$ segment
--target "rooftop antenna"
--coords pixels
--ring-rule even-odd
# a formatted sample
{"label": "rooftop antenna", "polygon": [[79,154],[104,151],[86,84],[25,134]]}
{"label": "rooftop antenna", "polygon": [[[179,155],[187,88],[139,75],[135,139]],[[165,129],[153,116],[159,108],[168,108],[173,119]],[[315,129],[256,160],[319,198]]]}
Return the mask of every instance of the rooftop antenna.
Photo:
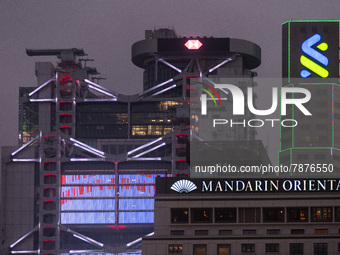
{"label": "rooftop antenna", "polygon": [[86,65],[88,61],[94,61],[94,59],[85,58],[85,59],[82,58],[77,60],[82,61],[86,62],[85,63],[84,66],[86,69]]}
{"label": "rooftop antenna", "polygon": [[98,77],[92,77],[91,79],[92,81],[97,83],[98,84],[99,84],[99,80],[105,80],[108,78]]}

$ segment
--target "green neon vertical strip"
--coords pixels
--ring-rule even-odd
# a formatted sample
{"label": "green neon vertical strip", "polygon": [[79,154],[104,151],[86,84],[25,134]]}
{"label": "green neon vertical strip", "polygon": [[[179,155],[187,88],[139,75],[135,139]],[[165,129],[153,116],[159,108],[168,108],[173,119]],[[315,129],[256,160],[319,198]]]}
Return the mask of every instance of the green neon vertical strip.
{"label": "green neon vertical strip", "polygon": [[[292,149],[290,149],[290,164],[291,166],[293,162],[292,159]],[[292,177],[292,170],[291,168],[290,174]]]}
{"label": "green neon vertical strip", "polygon": [[[282,149],[282,125],[280,125],[280,148],[280,152]],[[282,119],[281,110],[281,105],[282,101],[281,96],[281,88],[280,90],[280,94],[279,92],[280,98],[280,124],[281,124]]]}
{"label": "green neon vertical strip", "polygon": [[[339,50],[340,48],[340,20],[338,24],[339,28]],[[339,63],[339,82],[340,80],[340,61]],[[340,60],[340,49],[339,51],[339,62]]]}
{"label": "green neon vertical strip", "polygon": [[291,22],[289,22],[288,25],[288,83],[290,83],[290,53],[291,55],[290,48],[290,42],[291,38],[290,27]]}

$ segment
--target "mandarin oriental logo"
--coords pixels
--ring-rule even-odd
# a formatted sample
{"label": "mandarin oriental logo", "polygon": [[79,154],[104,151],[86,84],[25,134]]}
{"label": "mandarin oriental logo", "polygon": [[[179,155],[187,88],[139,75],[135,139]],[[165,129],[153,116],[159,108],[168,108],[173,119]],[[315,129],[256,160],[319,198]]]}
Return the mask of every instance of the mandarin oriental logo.
{"label": "mandarin oriental logo", "polygon": [[197,187],[192,181],[188,180],[181,180],[177,181],[172,185],[170,189],[171,189],[179,193],[190,193],[192,191],[197,189]]}
{"label": "mandarin oriental logo", "polygon": [[302,43],[301,47],[302,51],[310,58],[308,58],[302,54],[300,58],[300,63],[309,70],[302,70],[300,74],[301,78],[306,78],[310,76],[312,72],[323,78],[329,77],[329,73],[325,68],[323,68],[328,66],[329,61],[327,57],[315,49],[314,50],[314,45],[318,50],[322,51],[326,51],[328,48],[328,44],[324,43],[325,42],[318,44],[321,40],[321,36],[319,34],[315,34],[309,38]]}
{"label": "mandarin oriental logo", "polygon": [[188,40],[184,45],[190,50],[198,50],[203,44],[198,40]]}

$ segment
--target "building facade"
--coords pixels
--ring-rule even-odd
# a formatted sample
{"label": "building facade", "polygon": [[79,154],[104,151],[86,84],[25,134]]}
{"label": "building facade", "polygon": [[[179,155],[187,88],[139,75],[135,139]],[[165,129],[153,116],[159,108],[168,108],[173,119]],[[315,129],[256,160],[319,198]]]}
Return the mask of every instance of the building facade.
{"label": "building facade", "polygon": [[[255,73],[250,70],[260,65],[260,48],[255,44],[244,40],[225,38],[192,38],[178,37],[172,29],[146,31],[146,39],[135,43],[132,47],[132,62],[137,66],[144,69],[143,92],[133,95],[123,95],[103,87],[91,80],[98,70],[81,65],[80,57],[86,55],[82,49],[27,50],[28,56],[36,57],[50,55],[60,58],[57,65],[47,62],[37,62],[35,68],[38,87],[20,89],[19,148],[3,148],[1,179],[1,200],[2,254],[141,254],[141,237],[153,233],[155,178],[189,174],[187,159],[188,140],[193,127],[190,122],[190,105],[198,103],[190,100],[192,78],[196,83],[208,79],[235,77],[246,78],[251,85]],[[253,142],[256,133],[248,132],[225,138],[230,141],[239,141],[241,136],[246,142]]]}

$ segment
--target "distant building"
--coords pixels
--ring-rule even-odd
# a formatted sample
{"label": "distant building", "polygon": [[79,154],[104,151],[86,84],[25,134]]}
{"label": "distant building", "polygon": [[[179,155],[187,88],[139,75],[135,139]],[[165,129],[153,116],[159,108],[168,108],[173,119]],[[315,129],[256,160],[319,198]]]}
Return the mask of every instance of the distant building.
{"label": "distant building", "polygon": [[[340,122],[340,96],[339,73],[339,59],[338,55],[339,43],[339,21],[290,21],[283,24],[283,86],[288,87],[299,87],[308,89],[311,93],[311,100],[305,104],[313,116],[306,116],[296,107],[290,106],[286,116],[281,116],[290,119],[295,119],[299,124],[293,128],[281,128],[281,146],[279,156],[280,163],[286,165],[304,163],[327,164],[332,163],[334,167],[334,173],[337,177],[340,172],[340,139],[339,134]],[[314,173],[313,176],[318,175],[318,173]]]}

